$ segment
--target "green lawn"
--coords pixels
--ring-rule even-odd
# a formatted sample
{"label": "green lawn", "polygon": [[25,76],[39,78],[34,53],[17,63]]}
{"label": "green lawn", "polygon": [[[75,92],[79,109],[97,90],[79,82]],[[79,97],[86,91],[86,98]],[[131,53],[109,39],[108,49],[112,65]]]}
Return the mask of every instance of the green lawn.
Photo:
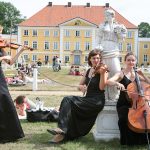
{"label": "green lawn", "polygon": [[[133,147],[121,146],[118,139],[114,139],[114,140],[108,142],[102,141],[96,142],[93,137],[92,130],[94,130],[94,126],[93,128],[89,134],[76,140],[57,145],[49,144],[48,142],[52,137],[46,130],[49,128],[54,128],[58,125],[57,124],[53,122],[41,122],[33,123],[29,122],[26,120],[22,120],[21,123],[22,126],[25,134],[25,138],[22,139],[17,142],[12,143],[0,144],[0,150],[77,150],[75,149],[82,150],[143,150],[147,149],[147,146],[137,146]],[[41,73],[40,78],[44,78],[44,75],[48,76],[62,83],[68,84],[71,85],[77,85],[81,77],[79,76],[72,76],[68,75],[68,69],[65,68],[59,72],[54,72],[50,69],[43,68],[42,71],[42,75]],[[41,100],[45,101],[44,102],[44,106],[49,106],[53,107],[55,106],[59,106],[60,103],[63,97],[63,96],[54,95],[50,96],[46,95],[44,96],[40,96]],[[55,85],[45,85],[44,83],[44,87],[41,83],[41,89],[44,90],[76,90],[76,88],[72,88],[58,84],[54,86]],[[31,86],[24,86],[22,87],[9,87],[10,90],[31,90]],[[28,95],[28,97],[34,101],[35,101],[36,95]],[[9,74],[13,72],[12,71],[10,72],[6,71],[5,74]],[[12,95],[13,100],[17,95]]]}
{"label": "green lawn", "polygon": [[[60,90],[68,90],[73,91],[77,89],[76,87],[72,87],[72,86],[76,86],[78,85],[80,80],[82,76],[77,76],[69,75],[69,68],[63,67],[62,66],[62,70],[58,72],[55,72],[51,69],[53,68],[41,68],[39,72],[40,72],[40,76],[39,74],[38,79],[45,79],[50,82],[46,83],[39,83],[38,86],[38,90],[51,90],[55,91]],[[32,89],[32,84],[30,83],[26,84],[28,85],[15,87],[10,86],[9,89],[12,90],[26,90],[31,91]],[[10,71],[5,71],[5,75],[7,76],[11,76],[12,74],[16,74],[16,70],[12,71],[8,70]],[[52,83],[51,81],[52,79]]]}
{"label": "green lawn", "polygon": [[[119,140],[117,139],[107,142],[102,141],[96,142],[93,137],[92,130],[94,130],[94,126],[93,128],[89,134],[83,137],[76,140],[67,142],[62,144],[57,145],[49,144],[48,142],[52,137],[46,130],[49,128],[53,128],[57,127],[57,124],[54,122],[41,122],[33,123],[29,122],[26,120],[22,120],[21,123],[25,134],[25,138],[22,139],[17,142],[12,143],[0,144],[0,150],[47,150],[77,150],[75,149],[82,150],[122,150],[120,149],[127,150],[131,150],[129,149],[136,150],[145,150],[146,148],[146,146],[142,146],[138,147],[139,146],[133,147],[124,147],[119,144]],[[44,101],[44,105],[47,106],[58,106],[60,103],[63,96],[58,96],[55,95],[51,96],[41,96],[40,98]],[[36,96],[31,95],[27,96],[34,101]],[[17,95],[12,95],[12,97],[15,97]]]}
{"label": "green lawn", "polygon": [[[78,150],[76,149],[81,150],[144,150],[148,147],[144,146],[137,147],[139,146],[132,147],[122,146],[121,146],[118,139],[114,139],[114,140],[108,142],[102,141],[96,142],[94,139],[92,132],[94,130],[94,126],[93,128],[89,134],[76,140],[67,142],[62,144],[57,145],[49,144],[48,142],[52,137],[46,130],[50,128],[54,128],[58,126],[57,125],[55,122],[41,122],[33,123],[29,122],[26,120],[21,120],[21,124],[25,134],[25,138],[22,139],[17,142],[12,143],[0,144],[0,150]],[[55,96],[57,95],[50,96],[44,95],[46,96],[40,96],[41,100],[44,101],[44,106],[50,106],[54,107],[59,106],[60,103],[63,97],[64,96]],[[35,101],[36,95],[28,95],[28,97],[34,101]],[[16,95],[12,95],[13,98],[17,96]]]}
{"label": "green lawn", "polygon": [[[66,91],[73,91],[77,90],[76,86],[78,85],[80,80],[81,80],[82,76],[78,76],[68,75],[70,67],[63,67],[61,68],[63,69],[58,72],[54,72],[51,68],[44,67],[40,69],[40,76],[39,74],[38,79],[45,79],[50,82],[48,83],[38,83],[38,90],[47,91]],[[28,84],[24,86],[20,86],[16,87],[9,86],[9,90],[23,90],[32,91],[32,85],[33,84],[29,83]],[[12,75],[17,73],[16,70],[7,70],[9,71],[5,71],[5,75],[8,76],[12,76]],[[150,74],[146,72],[144,73],[148,76],[150,76]],[[83,67],[81,67],[81,70],[83,70]]]}

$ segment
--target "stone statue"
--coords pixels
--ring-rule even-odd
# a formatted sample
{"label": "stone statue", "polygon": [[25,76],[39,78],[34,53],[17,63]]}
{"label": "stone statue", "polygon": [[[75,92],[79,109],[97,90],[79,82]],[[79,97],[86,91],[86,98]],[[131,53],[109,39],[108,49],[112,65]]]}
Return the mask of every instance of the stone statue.
{"label": "stone statue", "polygon": [[[97,39],[97,43],[96,48],[103,47],[102,53],[103,55],[103,59],[104,63],[108,66],[110,72],[109,73],[109,77],[111,77],[117,72],[121,70],[119,58],[118,59],[119,53],[119,42],[123,41],[126,36],[127,31],[126,27],[122,24],[117,23],[115,20],[115,12],[111,9],[106,9],[104,13],[105,20],[104,23],[100,24]],[[115,100],[118,98],[119,94],[119,91],[115,88],[117,87],[108,87],[107,85],[105,92],[106,90],[105,94],[106,100]]]}

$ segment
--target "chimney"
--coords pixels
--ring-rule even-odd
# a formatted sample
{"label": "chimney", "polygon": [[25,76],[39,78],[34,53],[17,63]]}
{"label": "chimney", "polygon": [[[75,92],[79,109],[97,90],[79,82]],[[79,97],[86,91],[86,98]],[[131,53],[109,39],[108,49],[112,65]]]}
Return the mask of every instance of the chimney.
{"label": "chimney", "polygon": [[68,7],[71,7],[72,3],[71,5],[71,2],[68,2]]}
{"label": "chimney", "polygon": [[109,3],[106,3],[105,6],[107,8],[109,8]]}
{"label": "chimney", "polygon": [[90,7],[90,3],[88,3],[87,2],[86,7]]}
{"label": "chimney", "polygon": [[48,2],[48,6],[52,6],[52,2]]}

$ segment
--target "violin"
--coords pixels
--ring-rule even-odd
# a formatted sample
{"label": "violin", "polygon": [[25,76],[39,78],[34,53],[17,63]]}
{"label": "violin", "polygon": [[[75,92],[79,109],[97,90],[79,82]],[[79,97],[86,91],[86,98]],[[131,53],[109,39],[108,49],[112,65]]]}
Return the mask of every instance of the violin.
{"label": "violin", "polygon": [[102,63],[97,64],[94,68],[95,70],[93,74],[99,73],[99,71],[102,67],[106,69],[106,72],[110,72],[109,71],[108,67],[104,64]]}
{"label": "violin", "polygon": [[[21,44],[10,42],[11,43],[6,43],[8,42],[0,37],[0,48],[4,48],[9,47],[13,49],[17,49],[20,47],[18,46],[22,46],[24,45],[21,45]],[[25,46],[24,47],[32,51],[34,49],[28,46]]]}
{"label": "violin", "polygon": [[128,117],[128,124],[129,128],[135,132],[140,133],[146,133],[150,132],[150,84],[146,83],[147,82],[140,81],[139,77],[135,69],[135,77],[136,77],[134,82],[130,83],[127,88],[127,91],[130,91],[130,93],[128,93],[129,98],[131,101],[132,106],[133,107],[129,108]]}

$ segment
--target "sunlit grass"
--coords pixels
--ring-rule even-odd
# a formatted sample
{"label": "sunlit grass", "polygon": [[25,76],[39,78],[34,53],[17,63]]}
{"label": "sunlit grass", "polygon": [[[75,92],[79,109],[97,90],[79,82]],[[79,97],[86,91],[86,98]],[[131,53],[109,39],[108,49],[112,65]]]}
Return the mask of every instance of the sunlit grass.
{"label": "sunlit grass", "polygon": [[[46,130],[50,128],[54,128],[57,127],[57,123],[53,122],[41,122],[33,123],[29,122],[26,120],[22,120],[21,123],[23,129],[25,134],[24,138],[16,142],[12,143],[0,144],[0,150],[144,150],[148,147],[144,146],[137,146],[133,147],[121,146],[118,139],[115,139],[107,142],[103,141],[96,142],[94,139],[92,132],[94,130],[94,126],[93,128],[90,132],[90,133],[85,136],[80,138],[73,141],[66,142],[62,144],[55,145],[51,144],[48,141],[53,137]],[[55,95],[51,96],[40,96],[41,100],[44,101],[44,106],[51,107],[49,106],[54,107],[59,106],[60,103],[63,97],[62,95],[58,96]],[[28,95],[28,97],[34,101],[35,101],[36,95]],[[16,97],[16,95],[12,95],[12,97]]]}
{"label": "sunlit grass", "polygon": [[[125,146],[121,146],[118,139],[116,139],[107,142],[103,141],[96,142],[93,137],[92,130],[94,130],[94,126],[93,128],[88,135],[85,136],[80,138],[73,141],[66,142],[62,144],[56,145],[51,144],[48,142],[52,137],[46,130],[49,128],[53,128],[57,127],[57,123],[53,122],[41,122],[33,123],[29,122],[26,120],[22,120],[21,123],[23,129],[25,134],[24,138],[16,142],[12,143],[0,144],[0,150],[143,150],[147,149],[147,145],[145,146],[137,146],[133,147]],[[59,72],[53,72],[51,68],[42,68],[41,70],[41,74],[38,78],[45,78],[45,75],[46,76],[62,83],[68,84],[71,85],[78,85],[80,78],[81,80],[81,76],[74,76],[68,75],[69,69],[70,68],[64,68]],[[43,95],[45,96],[39,96],[42,101],[44,101],[44,106],[51,107],[55,107],[59,106],[63,96],[59,95],[53,95],[51,96],[47,95]],[[68,86],[60,85],[62,84],[50,85],[43,84],[39,85],[39,90],[49,90],[47,91],[53,90],[72,91],[76,90],[76,88],[72,88]],[[30,83],[29,85],[21,87],[9,87],[10,90],[32,90],[32,86]],[[35,101],[36,95],[27,95],[31,100]],[[9,74],[16,73],[16,71],[8,71],[4,74]],[[14,94],[12,96],[13,100],[14,98],[19,95]]]}
{"label": "sunlit grass", "polygon": [[[70,68],[63,67],[61,68],[63,69],[58,72],[54,72],[51,68],[44,67],[40,69],[40,76],[39,74],[38,79],[45,79],[49,82],[47,83],[38,83],[38,90],[49,90],[53,91],[62,90],[68,90],[72,91],[77,90],[76,86],[78,85],[80,80],[82,76],[77,76],[69,75],[69,70]],[[22,86],[9,86],[9,90],[24,90],[31,91],[32,89],[32,84],[30,83],[26,84],[28,85]],[[7,70],[9,71],[5,71],[5,75],[8,76],[12,75],[10,74],[14,74],[18,73],[14,70],[14,71]]]}

